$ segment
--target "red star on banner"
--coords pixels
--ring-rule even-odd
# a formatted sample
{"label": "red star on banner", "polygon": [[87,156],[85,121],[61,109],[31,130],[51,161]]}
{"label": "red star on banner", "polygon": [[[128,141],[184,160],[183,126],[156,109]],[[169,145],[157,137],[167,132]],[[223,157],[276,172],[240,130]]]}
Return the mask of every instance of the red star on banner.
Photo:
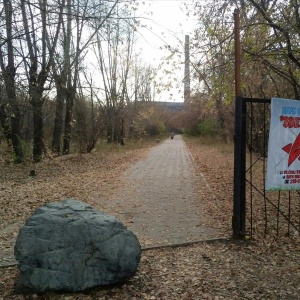
{"label": "red star on banner", "polygon": [[288,168],[298,157],[298,160],[300,160],[299,155],[300,157],[300,133],[295,140],[293,144],[292,143],[288,144],[281,149],[285,151],[285,152],[289,154],[288,164]]}

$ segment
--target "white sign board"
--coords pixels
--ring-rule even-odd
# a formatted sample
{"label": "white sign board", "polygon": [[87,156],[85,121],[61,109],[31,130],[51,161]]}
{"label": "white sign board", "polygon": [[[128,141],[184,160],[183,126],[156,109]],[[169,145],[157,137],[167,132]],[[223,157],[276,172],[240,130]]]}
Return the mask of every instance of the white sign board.
{"label": "white sign board", "polygon": [[300,190],[300,101],[272,98],[271,103],[271,118],[269,138],[268,149],[268,162],[267,167],[266,190]]}

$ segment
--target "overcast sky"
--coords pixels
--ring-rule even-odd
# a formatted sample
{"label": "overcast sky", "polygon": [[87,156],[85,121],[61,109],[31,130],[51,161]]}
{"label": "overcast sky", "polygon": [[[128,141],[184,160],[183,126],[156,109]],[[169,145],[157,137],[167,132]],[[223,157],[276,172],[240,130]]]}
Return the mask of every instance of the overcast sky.
{"label": "overcast sky", "polygon": [[[144,60],[150,63],[153,67],[157,67],[168,53],[165,49],[164,45],[169,45],[173,48],[177,48],[182,54],[181,59],[174,55],[170,64],[165,66],[172,70],[172,73],[165,75],[161,69],[158,77],[160,82],[164,77],[165,79],[177,77],[177,88],[175,88],[176,83],[174,80],[174,87],[168,91],[165,89],[160,94],[156,94],[156,101],[183,101],[183,84],[181,83],[184,76],[184,68],[183,64],[184,58],[184,39],[186,34],[192,35],[193,29],[196,25],[196,21],[191,17],[187,17],[185,11],[182,10],[183,7],[182,2],[192,2],[189,0],[182,1],[170,0],[146,0],[142,1],[137,12],[137,16],[141,18],[141,23],[146,25],[145,29],[140,28],[139,31],[140,35],[138,45],[140,49]],[[174,64],[180,68],[179,72],[171,69],[171,64]]]}

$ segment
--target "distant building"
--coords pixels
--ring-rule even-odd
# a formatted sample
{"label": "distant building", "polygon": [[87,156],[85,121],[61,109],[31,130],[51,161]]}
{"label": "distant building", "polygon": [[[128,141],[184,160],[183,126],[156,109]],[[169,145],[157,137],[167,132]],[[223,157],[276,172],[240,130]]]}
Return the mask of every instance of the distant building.
{"label": "distant building", "polygon": [[185,103],[183,102],[163,102],[157,101],[153,101],[149,103],[151,103],[158,106],[161,106],[166,109],[172,111],[183,111],[185,106]]}

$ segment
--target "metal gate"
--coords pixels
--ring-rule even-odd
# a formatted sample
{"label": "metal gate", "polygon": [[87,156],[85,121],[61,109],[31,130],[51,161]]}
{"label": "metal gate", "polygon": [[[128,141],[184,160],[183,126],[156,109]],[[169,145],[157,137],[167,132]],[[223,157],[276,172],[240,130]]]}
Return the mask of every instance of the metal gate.
{"label": "metal gate", "polygon": [[238,238],[242,238],[256,236],[264,236],[268,235],[285,236],[299,235],[300,229],[300,195],[299,191],[288,191],[270,192],[265,190],[265,179],[267,164],[267,154],[270,119],[270,99],[257,99],[237,97],[235,111],[235,132],[234,141],[235,145],[234,154],[234,198],[232,224],[233,231],[233,235]]}

